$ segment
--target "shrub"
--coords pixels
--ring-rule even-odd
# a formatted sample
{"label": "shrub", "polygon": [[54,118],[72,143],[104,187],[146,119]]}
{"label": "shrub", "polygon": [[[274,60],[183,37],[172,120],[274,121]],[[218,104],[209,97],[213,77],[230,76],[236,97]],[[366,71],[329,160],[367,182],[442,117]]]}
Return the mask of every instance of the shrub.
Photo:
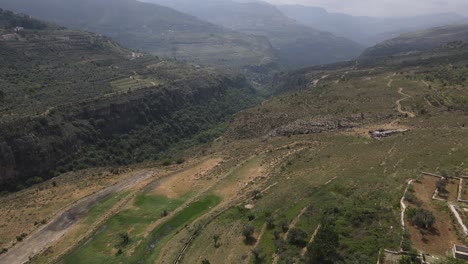
{"label": "shrub", "polygon": [[168,216],[168,212],[165,208],[161,213],[161,216],[162,218]]}
{"label": "shrub", "polygon": [[119,242],[116,246],[116,247],[121,248],[126,247],[130,242],[130,238],[128,233],[119,233],[119,235],[118,236],[120,241]]}
{"label": "shrub", "polygon": [[269,229],[273,229],[275,226],[274,221],[274,217],[270,216],[266,218],[266,222],[268,230]]}
{"label": "shrub", "polygon": [[448,182],[447,178],[443,178],[441,179],[437,182],[436,189],[437,187],[438,192],[442,193],[446,193],[447,192],[446,187]]}
{"label": "shrub", "polygon": [[434,225],[436,220],[434,216],[431,211],[422,208],[418,208],[415,213],[415,214],[412,218],[412,223],[419,227],[419,228],[430,229]]}
{"label": "shrub", "polygon": [[261,248],[256,248],[252,250],[252,254],[254,259],[254,263],[260,263],[262,262],[264,258],[263,253],[263,249]]}
{"label": "shrub", "polygon": [[303,230],[298,228],[291,228],[293,229],[289,230],[288,236],[288,240],[290,244],[302,247],[304,247],[307,243],[308,234]]}
{"label": "shrub", "polygon": [[255,230],[253,226],[249,224],[245,226],[244,227],[242,230],[242,234],[245,238],[246,242],[248,242],[252,240],[252,235],[253,235]]}

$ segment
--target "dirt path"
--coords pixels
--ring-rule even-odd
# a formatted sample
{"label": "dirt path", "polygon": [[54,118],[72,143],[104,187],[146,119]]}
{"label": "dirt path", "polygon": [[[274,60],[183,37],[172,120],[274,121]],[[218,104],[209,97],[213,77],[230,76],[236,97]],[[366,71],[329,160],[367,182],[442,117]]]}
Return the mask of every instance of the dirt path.
{"label": "dirt path", "polygon": [[[264,223],[260,232],[255,243],[252,247],[254,250],[258,246],[261,240],[261,239],[265,232],[268,224]],[[245,264],[250,263],[250,260],[252,256],[252,254],[249,254],[249,255],[244,261]]]}
{"label": "dirt path", "polygon": [[81,220],[85,217],[89,210],[98,203],[111,195],[111,194],[125,190],[153,176],[153,171],[144,170],[139,172],[119,183],[115,184],[82,199],[76,202],[55,216],[50,222],[39,229],[7,252],[7,253],[0,256],[0,263],[17,264],[21,264],[25,263],[32,257],[41,252],[56,242]]}
{"label": "dirt path", "polygon": [[[282,236],[283,240],[286,240],[288,236],[291,229],[294,228],[299,221],[301,217],[306,211],[308,208],[309,207],[304,207],[296,217],[291,222],[288,227],[288,231]],[[279,255],[275,253],[273,259],[272,264],[277,264],[279,259]]]}
{"label": "dirt path", "polygon": [[416,116],[413,112],[405,111],[403,109],[401,103],[402,102],[410,98],[412,98],[413,97],[409,95],[404,93],[403,90],[403,88],[399,88],[399,89],[398,93],[404,96],[406,96],[405,97],[396,101],[397,108],[398,112],[399,112],[408,116],[409,117],[414,118]]}
{"label": "dirt path", "polygon": [[312,83],[313,87],[317,87],[317,86],[321,80],[322,80],[328,77],[330,75],[325,75],[323,76],[319,79],[313,80]]}
{"label": "dirt path", "polygon": [[[317,234],[321,227],[321,224],[319,224],[312,235],[308,243],[309,244],[311,244],[314,240]],[[301,252],[301,256],[304,257],[307,251],[307,246],[303,248]]]}
{"label": "dirt path", "polygon": [[392,87],[393,79],[390,79],[388,83],[387,82],[387,87]]}

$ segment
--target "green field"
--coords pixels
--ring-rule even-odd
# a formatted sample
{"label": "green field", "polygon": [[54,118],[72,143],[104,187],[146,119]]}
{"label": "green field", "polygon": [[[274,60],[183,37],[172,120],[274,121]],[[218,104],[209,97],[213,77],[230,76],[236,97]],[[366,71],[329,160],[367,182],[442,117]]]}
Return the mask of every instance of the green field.
{"label": "green field", "polygon": [[[63,263],[139,263],[144,259],[145,263],[150,263],[156,258],[158,251],[163,244],[163,241],[166,241],[186,224],[188,224],[212,207],[219,203],[220,199],[215,196],[206,196],[197,201],[192,203],[173,216],[169,216],[168,220],[156,227],[150,234],[145,236],[145,232],[147,228],[151,223],[160,219],[164,209],[169,213],[181,205],[187,198],[171,199],[161,196],[147,195],[141,194],[136,199],[132,208],[123,211],[113,217],[97,231],[90,241],[79,247],[69,254],[63,259]],[[129,242],[124,245],[120,245],[122,232],[128,234]],[[117,253],[119,248],[123,253]]]}

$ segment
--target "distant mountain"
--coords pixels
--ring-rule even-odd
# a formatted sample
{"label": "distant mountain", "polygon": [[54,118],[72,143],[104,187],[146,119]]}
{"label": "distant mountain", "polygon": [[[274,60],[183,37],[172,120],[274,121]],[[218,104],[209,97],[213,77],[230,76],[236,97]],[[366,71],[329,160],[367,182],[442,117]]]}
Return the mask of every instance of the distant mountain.
{"label": "distant mountain", "polygon": [[401,56],[429,51],[443,46],[453,42],[459,42],[463,43],[468,41],[468,24],[464,24],[460,25],[453,25],[433,28],[426,30],[403,34],[400,36],[380,43],[366,50],[360,57],[361,60],[366,59],[370,59]]}
{"label": "distant mountain", "polygon": [[390,38],[395,37],[403,33],[439,26],[468,22],[468,18],[459,15],[454,13],[445,13],[408,17],[382,18],[360,16],[353,16],[345,14],[335,13],[329,13],[326,9],[322,8],[298,5],[281,5],[277,7],[287,16],[301,23],[321,30],[328,31],[339,36],[345,37],[369,46]]}
{"label": "distant mountain", "polygon": [[220,123],[226,122],[233,113],[256,104],[259,97],[243,76],[227,75],[215,70],[177,61],[163,59],[124,48],[105,36],[68,29],[39,21],[29,17],[0,10],[0,191],[20,189],[22,184],[30,185],[66,171],[96,166],[122,165],[157,159],[161,152],[184,140],[195,142],[206,142],[218,134]]}
{"label": "distant mountain", "polygon": [[192,0],[145,0],[174,8],[180,11],[185,12],[218,25],[231,29],[245,33],[257,35],[266,36],[277,50],[283,62],[292,67],[301,67],[345,60],[350,59],[354,57],[363,50],[362,46],[348,39],[342,37],[338,37],[330,33],[317,30],[307,26],[302,25],[287,17],[273,5],[260,1],[207,0],[194,1]]}
{"label": "distant mountain", "polygon": [[19,12],[26,13],[39,18],[72,28],[103,34],[117,40],[120,44],[135,49],[139,49],[163,57],[187,60],[206,65],[220,66],[229,69],[241,69],[247,72],[267,71],[276,66],[277,60],[270,44],[266,38],[240,33],[220,27],[182,13],[170,8],[148,3],[139,2],[134,0],[0,0],[0,6],[4,8]]}

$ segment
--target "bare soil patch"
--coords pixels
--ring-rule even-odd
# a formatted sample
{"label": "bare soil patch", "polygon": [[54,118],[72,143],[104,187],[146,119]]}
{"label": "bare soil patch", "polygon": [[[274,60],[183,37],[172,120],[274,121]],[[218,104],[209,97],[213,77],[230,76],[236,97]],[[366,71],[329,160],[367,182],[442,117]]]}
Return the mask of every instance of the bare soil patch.
{"label": "bare soil patch", "polygon": [[[422,202],[421,207],[431,211],[436,218],[436,222],[431,230],[423,236],[418,228],[410,223],[410,219],[406,219],[407,223],[407,230],[414,247],[421,251],[438,256],[445,256],[451,249],[454,243],[463,244],[458,238],[455,228],[452,222],[448,208],[444,205],[433,200],[432,197],[437,183],[439,179],[437,177],[423,176],[418,180],[413,183],[415,196]],[[409,204],[409,208],[415,208],[415,205]]]}
{"label": "bare soil patch", "polygon": [[155,189],[154,192],[160,194],[167,196],[169,198],[174,198],[178,197],[183,194],[187,193],[193,190],[196,185],[204,184],[199,181],[211,170],[223,161],[223,159],[218,157],[208,159],[190,168],[184,170],[162,180]]}

